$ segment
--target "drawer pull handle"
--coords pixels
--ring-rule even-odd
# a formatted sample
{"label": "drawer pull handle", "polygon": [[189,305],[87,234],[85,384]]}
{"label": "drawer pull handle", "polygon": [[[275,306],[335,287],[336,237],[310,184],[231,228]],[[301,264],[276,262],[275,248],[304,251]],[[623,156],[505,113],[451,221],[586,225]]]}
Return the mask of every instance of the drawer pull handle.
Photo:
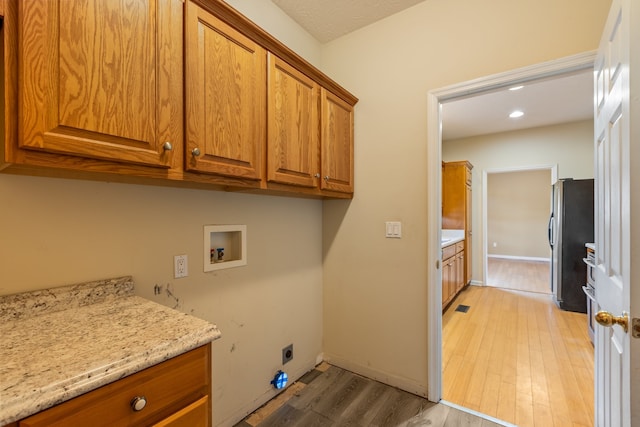
{"label": "drawer pull handle", "polygon": [[130,403],[132,410],[136,412],[140,411],[145,408],[145,407],[147,403],[146,397],[142,396],[137,396],[132,399]]}

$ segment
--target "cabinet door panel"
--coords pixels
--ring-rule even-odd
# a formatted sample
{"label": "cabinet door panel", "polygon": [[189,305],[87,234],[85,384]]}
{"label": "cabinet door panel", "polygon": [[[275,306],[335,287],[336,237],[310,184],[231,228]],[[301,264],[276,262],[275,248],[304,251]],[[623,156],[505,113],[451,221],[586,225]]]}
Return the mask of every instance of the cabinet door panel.
{"label": "cabinet door panel", "polygon": [[[191,2],[187,2],[186,54],[186,94],[187,140],[186,169],[248,179],[259,180],[263,178],[263,169],[266,128],[266,51],[261,47],[231,27]],[[196,149],[200,151],[198,155],[191,155]]]}
{"label": "cabinet door panel", "polygon": [[322,113],[321,156],[321,189],[352,193],[354,188],[353,179],[353,107],[337,96],[323,88],[321,92]]}
{"label": "cabinet door panel", "polygon": [[465,199],[465,250],[466,254],[465,273],[465,284],[470,283],[472,276],[472,260],[471,256],[472,244],[472,189],[471,185],[467,185],[465,190],[466,194]]}
{"label": "cabinet door panel", "polygon": [[268,86],[268,132],[267,165],[268,173],[267,177],[268,181],[310,187],[317,187],[318,177],[314,176],[319,173],[318,152],[319,127],[318,114],[318,85],[312,80],[272,54],[268,54],[269,65]]}
{"label": "cabinet door panel", "polygon": [[456,255],[456,295],[464,287],[465,283],[465,259],[464,252],[461,252]]}
{"label": "cabinet door panel", "polygon": [[455,256],[453,256],[443,261],[442,284],[442,302],[443,308],[448,304],[451,299],[452,295],[455,290]]}
{"label": "cabinet door panel", "polygon": [[182,115],[180,91],[182,44],[172,40],[181,33],[181,9],[174,6],[175,0],[134,0],[126,2],[91,0],[31,0],[19,2],[20,29],[20,102],[19,145],[25,148],[163,167],[170,167],[173,153],[162,148],[166,140],[174,145],[181,143],[182,133]]}

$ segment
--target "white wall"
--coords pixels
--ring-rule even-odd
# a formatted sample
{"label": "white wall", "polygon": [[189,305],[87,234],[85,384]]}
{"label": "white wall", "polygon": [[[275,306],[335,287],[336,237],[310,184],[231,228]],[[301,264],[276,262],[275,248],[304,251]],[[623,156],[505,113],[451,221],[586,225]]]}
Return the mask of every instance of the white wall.
{"label": "white wall", "polygon": [[472,222],[475,238],[473,242],[472,281],[483,282],[482,261],[484,256],[483,239],[482,194],[482,185],[483,171],[558,164],[558,178],[573,178],[578,179],[593,178],[593,124],[590,120],[559,125],[447,141],[443,143],[442,154],[444,161],[469,160],[474,166],[473,171]]}
{"label": "white wall", "polygon": [[[324,71],[359,97],[355,115],[355,198],[351,201],[324,202],[324,352],[327,359],[356,371],[385,380],[417,393],[427,394],[427,239],[437,239],[427,234],[427,199],[436,195],[427,194],[427,94],[431,90],[480,77],[596,49],[610,0],[541,0],[506,1],[428,0],[402,12],[329,43],[322,49],[322,66]],[[384,221],[403,221],[403,239],[384,239]]]}
{"label": "white wall", "polygon": [[[123,275],[133,275],[137,294],[218,324],[223,338],[213,343],[213,425],[231,425],[275,395],[269,382],[281,364],[281,349],[288,344],[294,343],[294,360],[286,365],[286,371],[294,378],[312,368],[322,350],[322,202],[314,200],[123,184],[18,176],[0,174],[0,295]],[[203,274],[203,226],[207,224],[246,224],[248,231],[248,266]],[[320,55],[319,44],[270,2],[237,0],[231,3],[241,6],[244,12],[311,62],[316,62]],[[173,255],[188,254],[189,278],[173,279]],[[155,283],[170,289],[177,299],[167,295],[153,296]]]}

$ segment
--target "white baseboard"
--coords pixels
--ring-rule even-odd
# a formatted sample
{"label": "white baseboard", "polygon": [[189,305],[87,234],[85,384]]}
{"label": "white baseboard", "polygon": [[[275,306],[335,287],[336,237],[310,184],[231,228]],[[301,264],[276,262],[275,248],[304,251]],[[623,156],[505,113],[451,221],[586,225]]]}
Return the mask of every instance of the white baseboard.
{"label": "white baseboard", "polygon": [[344,359],[337,356],[329,355],[325,353],[324,360],[328,363],[346,370],[383,383],[422,397],[427,397],[428,386],[426,383],[422,383],[406,378],[401,377],[388,373]]}
{"label": "white baseboard", "polygon": [[484,286],[484,283],[481,281],[475,280],[471,280],[469,284],[472,286]]}
{"label": "white baseboard", "polygon": [[550,262],[550,258],[544,257],[532,257],[516,256],[504,255],[490,254],[486,256],[489,258],[510,259],[514,260],[527,261],[549,262]]}

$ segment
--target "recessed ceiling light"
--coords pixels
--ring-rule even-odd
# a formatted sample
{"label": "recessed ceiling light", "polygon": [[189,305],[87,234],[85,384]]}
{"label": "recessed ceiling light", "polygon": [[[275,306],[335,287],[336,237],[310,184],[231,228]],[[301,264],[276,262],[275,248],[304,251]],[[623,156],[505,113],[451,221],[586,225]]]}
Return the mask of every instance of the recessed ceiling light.
{"label": "recessed ceiling light", "polygon": [[524,114],[523,112],[519,110],[516,110],[509,114],[510,119],[511,118],[518,118],[523,116]]}
{"label": "recessed ceiling light", "polygon": [[515,86],[508,89],[511,91],[516,91],[521,89],[525,86],[521,85],[519,86]]}

